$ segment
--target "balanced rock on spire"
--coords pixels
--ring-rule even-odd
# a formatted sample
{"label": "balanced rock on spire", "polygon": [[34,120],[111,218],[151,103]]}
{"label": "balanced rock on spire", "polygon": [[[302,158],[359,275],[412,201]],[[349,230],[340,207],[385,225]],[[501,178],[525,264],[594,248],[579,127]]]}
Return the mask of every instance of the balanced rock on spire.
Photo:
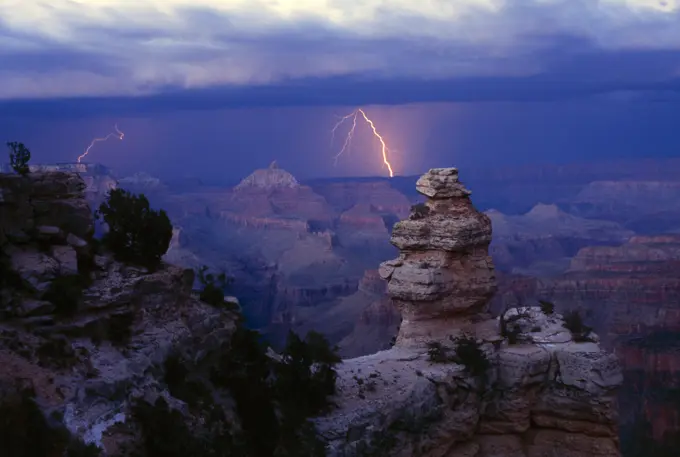
{"label": "balanced rock on spire", "polygon": [[469,197],[470,193],[458,179],[458,170],[454,168],[431,169],[419,179],[416,186],[417,190],[428,198],[427,203],[416,205],[408,219],[398,222],[393,229],[391,241],[401,252],[397,259],[385,262],[380,267],[381,276],[388,281],[387,291],[402,314],[403,320],[397,340],[397,345],[421,345],[433,340],[442,340],[463,330],[482,319],[487,319],[488,303],[497,289],[492,259],[487,252],[491,239],[491,221],[487,216],[474,208]]}

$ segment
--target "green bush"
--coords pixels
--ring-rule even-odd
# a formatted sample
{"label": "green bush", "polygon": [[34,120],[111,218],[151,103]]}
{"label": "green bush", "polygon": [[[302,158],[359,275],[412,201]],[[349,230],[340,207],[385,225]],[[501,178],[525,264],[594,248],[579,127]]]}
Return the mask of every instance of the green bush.
{"label": "green bush", "polygon": [[159,397],[153,405],[141,400],[132,407],[132,416],[140,427],[144,457],[232,457],[249,454],[244,454],[235,447],[231,434],[226,430],[214,430],[209,427],[198,434],[187,425],[187,418],[179,411],[171,408],[163,398]]}
{"label": "green bush", "polygon": [[548,301],[540,300],[539,301],[539,305],[541,309],[541,310],[546,316],[550,316],[554,314],[555,307],[554,303]]}
{"label": "green bush", "polygon": [[23,176],[29,173],[28,161],[29,163],[31,156],[30,150],[22,143],[18,142],[9,142],[6,143],[9,150],[10,163],[15,172]]}
{"label": "green bush", "polygon": [[518,343],[519,341],[519,337],[521,333],[521,329],[518,324],[513,324],[515,325],[512,325],[508,328],[506,328],[506,334],[505,336],[508,340],[508,344],[510,345],[514,345]]}
{"label": "green bush", "polygon": [[169,218],[164,210],[157,211],[150,208],[148,199],[142,194],[136,195],[122,189],[115,189],[110,191],[105,202],[101,204],[96,214],[98,218],[103,220],[108,226],[108,231],[103,238],[103,242],[114,254],[120,260],[138,264],[151,269],[156,268],[160,263],[162,256],[167,252],[172,236],[172,226]]}
{"label": "green bush", "polygon": [[449,363],[454,361],[450,354],[448,353],[448,349],[443,346],[440,342],[435,341],[427,342],[428,352],[428,360],[433,363]]}
{"label": "green bush", "polygon": [[579,310],[570,310],[565,313],[563,317],[564,319],[563,326],[571,332],[574,342],[582,342],[589,341],[588,337],[593,329],[585,324]]}
{"label": "green bush", "polygon": [[262,342],[258,333],[240,326],[233,336],[230,346],[221,352],[219,363],[212,370],[211,378],[214,384],[228,389],[236,402],[236,408],[242,427],[248,455],[261,456],[324,456],[324,446],[317,436],[309,419],[333,406],[329,398],[335,391],[336,376],[335,365],[340,361],[335,348],[331,348],[326,339],[318,333],[310,332],[303,340],[290,331],[284,350],[281,354],[281,362],[266,356],[266,347]]}
{"label": "green bush", "polygon": [[334,366],[341,361],[335,349],[331,348],[325,337],[319,333],[310,331],[303,340],[291,330],[288,335],[286,346],[282,352],[283,362],[275,365],[276,391],[283,404],[284,410],[289,414],[299,414],[304,417],[309,417],[325,411],[331,406],[328,397],[334,394],[337,375]]}
{"label": "green bush", "polygon": [[486,354],[481,347],[481,344],[476,341],[473,337],[467,336],[464,336],[453,339],[456,344],[455,353],[457,358],[473,376],[477,376],[484,375],[490,366],[490,362]]}
{"label": "green bush", "polygon": [[236,402],[236,410],[240,420],[246,446],[250,453],[244,455],[273,456],[277,445],[279,433],[279,422],[271,379],[273,361],[267,357],[264,346],[260,340],[259,333],[239,325],[227,346],[220,351],[218,363],[211,369],[211,380],[216,386],[228,389]]}
{"label": "green bush", "polygon": [[225,290],[232,281],[232,278],[227,278],[225,273],[221,273],[216,276],[211,273],[206,274],[207,266],[203,266],[197,272],[202,288],[200,295],[200,300],[213,306],[225,306],[224,298],[225,296]]}

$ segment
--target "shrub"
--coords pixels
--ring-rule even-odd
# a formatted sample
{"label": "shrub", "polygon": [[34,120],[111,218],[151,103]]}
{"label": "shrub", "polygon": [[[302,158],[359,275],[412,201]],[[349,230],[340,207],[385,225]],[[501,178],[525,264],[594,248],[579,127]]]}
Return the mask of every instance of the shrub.
{"label": "shrub", "polygon": [[42,297],[45,300],[50,302],[56,306],[55,313],[62,316],[72,316],[78,309],[81,303],[83,290],[87,285],[82,275],[64,275],[56,278],[52,281]]}
{"label": "shrub", "polygon": [[132,414],[135,420],[140,426],[144,457],[230,457],[236,455],[244,455],[234,449],[231,435],[227,431],[211,436],[207,434],[198,435],[190,430],[182,413],[170,407],[163,398],[159,397],[154,404],[141,401],[135,404],[132,409]]}
{"label": "shrub", "polygon": [[286,345],[282,353],[283,362],[275,365],[276,391],[283,404],[284,410],[288,415],[299,414],[304,417],[310,417],[328,409],[331,406],[327,398],[335,393],[335,385],[337,374],[334,368],[341,360],[324,336],[311,330],[303,341],[292,330],[288,335]]}
{"label": "shrub", "polygon": [[411,208],[411,213],[410,218],[414,220],[422,219],[429,215],[430,209],[426,204],[422,203],[415,204]]}
{"label": "shrub", "polygon": [[506,329],[506,336],[508,340],[508,344],[513,345],[517,344],[519,339],[519,335],[521,334],[521,331],[520,327],[516,324],[513,325]]}
{"label": "shrub", "polygon": [[454,339],[455,344],[456,342],[455,353],[457,358],[473,376],[484,375],[490,366],[490,362],[486,354],[482,349],[480,344],[473,337],[467,336],[463,336]]}
{"label": "shrub", "polygon": [[428,360],[433,363],[447,363],[453,361],[452,357],[448,354],[448,350],[440,343],[436,341],[432,341],[427,343],[428,351]]}
{"label": "shrub", "polygon": [[221,351],[218,362],[211,372],[211,379],[216,386],[228,388],[236,402],[236,410],[240,420],[246,445],[253,455],[264,456],[273,456],[277,445],[279,430],[274,394],[270,380],[271,367],[272,361],[267,357],[264,346],[260,341],[258,332],[251,330],[240,325],[232,336],[230,344]]}
{"label": "shrub", "polygon": [[224,298],[225,296],[224,292],[228,285],[232,283],[232,278],[227,278],[224,272],[221,273],[216,276],[211,273],[206,274],[207,266],[203,266],[197,271],[199,280],[203,288],[200,294],[200,300],[213,306],[225,306]]}
{"label": "shrub", "polygon": [[150,208],[148,199],[142,194],[136,195],[122,189],[113,189],[109,193],[105,202],[101,204],[96,214],[98,219],[102,219],[108,226],[108,232],[103,236],[103,241],[119,260],[135,263],[151,269],[155,268],[159,265],[161,258],[167,251],[172,235],[172,226],[168,217],[164,210],[157,211]]}
{"label": "shrub", "polygon": [[563,326],[571,332],[574,341],[579,342],[588,341],[588,337],[592,329],[584,323],[582,316],[578,310],[572,310],[565,313],[563,317],[564,321]]}
{"label": "shrub", "polygon": [[326,339],[318,333],[310,332],[303,340],[291,331],[281,355],[281,361],[275,360],[266,355],[266,348],[257,332],[239,326],[233,336],[230,346],[221,352],[219,362],[213,369],[211,375],[214,384],[229,389],[236,402],[236,409],[241,423],[248,452],[242,455],[273,456],[293,455],[308,456],[324,456],[324,447],[318,438],[309,418],[331,407],[329,396],[335,392],[336,376],[335,365],[340,361],[335,348],[331,348]]}
{"label": "shrub", "polygon": [[31,154],[28,148],[26,148],[24,144],[19,142],[7,142],[7,146],[10,150],[9,154],[11,166],[15,172],[23,176],[29,173],[29,168],[28,163],[31,157]]}
{"label": "shrub", "polygon": [[539,300],[539,305],[541,309],[541,310],[546,316],[550,316],[554,314],[555,307],[554,303],[542,300]]}

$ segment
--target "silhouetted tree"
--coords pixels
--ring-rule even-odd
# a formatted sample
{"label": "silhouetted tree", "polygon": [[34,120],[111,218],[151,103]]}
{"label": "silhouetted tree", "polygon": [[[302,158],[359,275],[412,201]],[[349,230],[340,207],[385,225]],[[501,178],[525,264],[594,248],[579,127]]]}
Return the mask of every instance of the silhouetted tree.
{"label": "silhouetted tree", "polygon": [[456,342],[455,353],[457,358],[473,376],[477,376],[484,375],[491,365],[489,360],[480,343],[477,342],[475,338],[468,336],[462,336],[454,339],[455,344]]}
{"label": "silhouetted tree", "polygon": [[550,316],[554,314],[555,307],[554,303],[547,301],[543,300],[539,300],[539,305],[541,309],[541,310],[546,316]]}
{"label": "silhouetted tree", "polygon": [[8,142],[7,146],[9,149],[10,163],[15,172],[23,176],[29,173],[29,168],[28,163],[31,157],[31,154],[28,148],[26,148],[24,144],[19,142]]}
{"label": "silhouetted tree", "polygon": [[151,209],[148,200],[144,194],[136,195],[119,188],[110,191],[105,202],[101,204],[96,214],[101,219],[108,225],[108,231],[102,239],[109,249],[121,260],[136,263],[151,268],[157,267],[168,248],[172,237],[172,225],[165,211]]}
{"label": "silhouetted tree", "polygon": [[203,265],[197,272],[199,281],[203,288],[200,294],[200,299],[204,302],[214,306],[220,306],[224,305],[225,290],[232,281],[232,278],[228,278],[224,272],[215,275],[211,273],[207,273],[208,267]]}
{"label": "silhouetted tree", "polygon": [[588,341],[588,337],[593,329],[584,323],[583,318],[578,310],[571,310],[564,313],[564,321],[563,326],[571,332],[574,342],[581,342]]}

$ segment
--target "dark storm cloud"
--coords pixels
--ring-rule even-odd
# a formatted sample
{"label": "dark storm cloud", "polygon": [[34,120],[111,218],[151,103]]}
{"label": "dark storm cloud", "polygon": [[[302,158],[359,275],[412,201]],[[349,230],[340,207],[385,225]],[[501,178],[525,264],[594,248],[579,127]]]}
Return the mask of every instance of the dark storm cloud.
{"label": "dark storm cloud", "polygon": [[[664,81],[679,74],[680,14],[669,1],[664,11],[654,10],[648,0],[582,0],[501,2],[494,0],[437,1],[417,5],[405,2],[372,0],[359,4],[335,0],[325,7],[309,6],[309,14],[293,16],[271,12],[266,1],[254,1],[237,5],[235,1],[168,0],[170,11],[132,9],[132,4],[110,0],[102,7],[56,0],[37,15],[27,6],[25,16],[7,14],[0,26],[0,82],[5,82],[0,98],[70,97],[87,95],[121,97],[117,110],[145,103],[125,96],[153,93],[148,108],[187,105],[183,98],[197,96],[196,107],[291,104],[305,105],[337,102],[340,94],[352,99],[345,104],[417,102],[434,100],[439,92],[443,100],[531,100],[561,96],[553,86],[562,83],[565,97],[626,88],[634,91],[639,84]],[[357,12],[356,19],[338,23],[329,19],[339,10]],[[113,103],[107,97],[85,102],[86,111]],[[34,13],[36,27],[18,26]],[[78,100],[63,100],[69,106],[79,105]],[[278,2],[294,9],[293,0]],[[360,12],[369,3],[373,12]],[[29,106],[15,101],[11,106]],[[399,93],[386,94],[386,88]]]}
{"label": "dark storm cloud", "polygon": [[[138,97],[103,97],[0,101],[0,110],[15,116],[64,116],[77,117],[104,114],[115,116],[141,115],[172,110],[212,110],[226,108],[289,106],[355,106],[377,104],[391,105],[426,102],[550,101],[629,92],[641,92],[660,100],[677,100],[673,94],[680,93],[680,78],[674,77],[674,71],[680,63],[680,51],[671,50],[629,51],[604,51],[591,47],[586,51],[584,46],[576,56],[571,45],[554,47],[551,52],[545,52],[545,72],[531,76],[458,78],[429,80],[421,78],[386,78],[381,75],[364,75],[318,78],[302,78],[278,84],[243,86],[221,86],[196,89],[168,88],[158,94]],[[556,42],[570,42],[564,36]],[[641,67],[649,70],[641,73]]]}

